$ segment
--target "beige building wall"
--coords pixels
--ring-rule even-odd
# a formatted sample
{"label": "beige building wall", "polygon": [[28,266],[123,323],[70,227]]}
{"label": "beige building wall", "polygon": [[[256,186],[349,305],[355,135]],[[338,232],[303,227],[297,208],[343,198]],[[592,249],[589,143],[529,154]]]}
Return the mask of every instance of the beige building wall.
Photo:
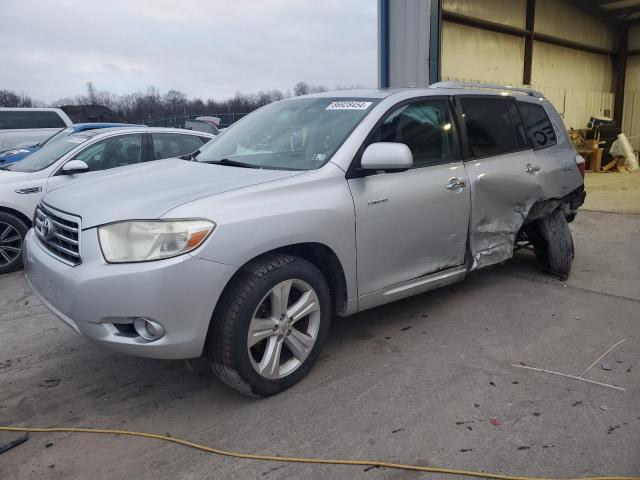
{"label": "beige building wall", "polygon": [[[544,93],[562,114],[567,127],[583,128],[591,115],[608,113],[613,116],[613,60],[610,56],[561,47],[541,42],[534,42],[532,68],[532,86]],[[482,30],[444,21],[442,33],[442,78],[448,80],[475,81],[515,85],[521,85],[524,54],[524,38]],[[614,46],[614,33],[598,18],[588,15],[572,3],[564,0],[536,0],[535,31],[586,45],[610,49]],[[526,0],[444,0],[442,9],[464,15],[520,28],[525,26]]]}
{"label": "beige building wall", "polygon": [[[625,96],[623,116],[623,130],[627,136],[631,137],[631,142],[636,150],[640,150],[640,54],[627,57],[627,67],[625,79]],[[628,49],[637,51],[640,50],[640,25],[635,25],[629,29],[628,45]]]}

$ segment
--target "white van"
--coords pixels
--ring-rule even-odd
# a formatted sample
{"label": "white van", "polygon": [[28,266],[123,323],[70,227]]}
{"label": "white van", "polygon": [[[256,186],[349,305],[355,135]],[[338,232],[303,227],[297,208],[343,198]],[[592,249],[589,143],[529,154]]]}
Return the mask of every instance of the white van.
{"label": "white van", "polygon": [[59,108],[0,108],[0,151],[16,147],[27,146],[31,146],[47,139],[57,132],[73,124],[70,118]]}

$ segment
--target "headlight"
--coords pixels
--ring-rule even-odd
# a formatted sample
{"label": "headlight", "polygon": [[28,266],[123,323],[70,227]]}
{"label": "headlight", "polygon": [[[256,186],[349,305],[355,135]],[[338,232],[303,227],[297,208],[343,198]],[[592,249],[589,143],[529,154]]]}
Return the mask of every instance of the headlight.
{"label": "headlight", "polygon": [[12,156],[13,155],[21,153],[29,153],[29,150],[23,149],[10,149],[12,150],[7,150],[1,153],[0,152],[0,157]]}
{"label": "headlight", "polygon": [[177,256],[193,250],[203,243],[216,226],[212,221],[197,220],[141,221],[129,221],[112,224],[99,227],[98,232],[101,247],[104,258],[111,263],[139,262],[157,260]]}

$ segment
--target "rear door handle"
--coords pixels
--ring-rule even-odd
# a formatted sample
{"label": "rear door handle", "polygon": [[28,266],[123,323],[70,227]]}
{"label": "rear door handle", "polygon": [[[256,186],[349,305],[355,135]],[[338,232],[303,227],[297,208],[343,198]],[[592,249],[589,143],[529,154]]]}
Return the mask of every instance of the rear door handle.
{"label": "rear door handle", "polygon": [[534,174],[538,173],[541,169],[539,166],[535,166],[531,164],[527,164],[525,170],[527,173]]}
{"label": "rear door handle", "polygon": [[467,184],[466,181],[457,177],[453,177],[449,179],[449,183],[446,185],[446,189],[451,190],[456,190],[464,188]]}

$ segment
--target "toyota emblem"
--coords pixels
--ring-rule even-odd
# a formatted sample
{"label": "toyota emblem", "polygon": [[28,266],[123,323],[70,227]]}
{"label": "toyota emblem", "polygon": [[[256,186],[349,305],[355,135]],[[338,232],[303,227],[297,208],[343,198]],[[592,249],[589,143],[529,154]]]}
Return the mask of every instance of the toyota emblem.
{"label": "toyota emblem", "polygon": [[55,228],[53,224],[48,217],[45,217],[43,221],[42,222],[42,232],[46,240],[49,240],[53,238],[55,233]]}

